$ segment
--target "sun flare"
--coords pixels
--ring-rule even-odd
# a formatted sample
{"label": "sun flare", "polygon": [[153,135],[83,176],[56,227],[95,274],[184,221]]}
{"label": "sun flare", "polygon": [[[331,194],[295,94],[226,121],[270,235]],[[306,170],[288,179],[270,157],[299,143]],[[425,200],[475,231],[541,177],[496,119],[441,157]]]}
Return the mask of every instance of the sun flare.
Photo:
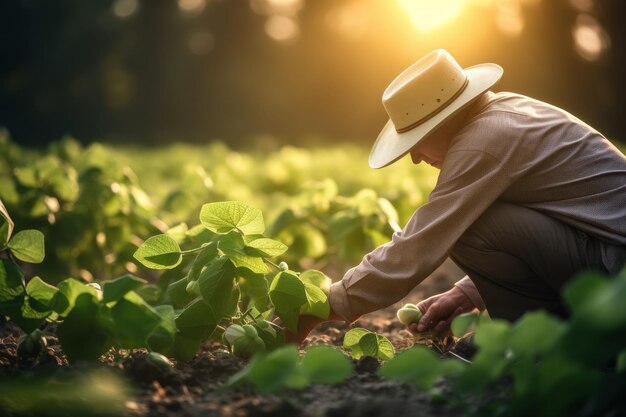
{"label": "sun flare", "polygon": [[459,15],[463,7],[463,0],[397,0],[408,13],[412,22],[416,28],[425,31],[430,31],[453,19]]}

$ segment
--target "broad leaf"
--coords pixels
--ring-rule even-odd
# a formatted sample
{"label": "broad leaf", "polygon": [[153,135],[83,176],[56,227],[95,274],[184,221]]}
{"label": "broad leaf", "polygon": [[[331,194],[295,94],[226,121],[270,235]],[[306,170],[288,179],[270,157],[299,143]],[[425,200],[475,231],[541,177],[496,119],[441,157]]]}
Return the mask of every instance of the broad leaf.
{"label": "broad leaf", "polygon": [[229,201],[227,202],[219,202],[206,204],[202,206],[200,216],[201,223],[208,229],[213,232],[220,234],[226,234],[233,230],[237,230],[246,235],[257,234],[262,234],[265,229],[262,212],[258,209],[236,201]]}
{"label": "broad leaf", "polygon": [[476,323],[479,316],[479,314],[473,313],[466,314],[462,314],[458,316],[453,320],[451,324],[451,328],[452,332],[455,336],[460,337],[464,336],[469,328],[472,324]]}
{"label": "broad leaf", "polygon": [[115,324],[115,330],[118,343],[120,347],[129,349],[147,347],[147,340],[149,336],[161,322],[161,316],[139,296],[132,291],[125,294],[111,309],[111,315]]}
{"label": "broad leaf", "polygon": [[237,271],[240,276],[238,283],[242,293],[250,297],[251,303],[248,307],[254,307],[263,312],[269,308],[270,300],[268,292],[269,290],[269,286],[267,280],[263,275],[250,273],[246,274],[240,271],[250,271],[246,269],[241,269]]}
{"label": "broad leaf", "polygon": [[187,281],[194,281],[198,279],[201,272],[204,267],[218,255],[217,243],[212,242],[203,247],[195,258],[189,270],[187,277]]}
{"label": "broad leaf", "polygon": [[581,310],[592,296],[601,292],[609,286],[609,281],[604,277],[594,274],[586,274],[573,281],[566,286],[563,291],[563,296],[571,311],[577,313]]}
{"label": "broad leaf", "polygon": [[250,269],[253,273],[264,274],[269,272],[269,271],[262,258],[251,256],[247,254],[243,237],[239,232],[231,232],[219,240],[218,246],[225,256],[229,258],[236,267],[245,268]]}
{"label": "broad leaf", "polygon": [[184,361],[186,362],[192,360],[195,356],[203,341],[203,339],[187,337],[182,334],[183,333],[178,332],[175,336],[174,343],[171,349],[171,356],[175,358],[180,361]]}
{"label": "broad leaf", "polygon": [[320,271],[314,270],[312,269],[304,271],[300,276],[300,278],[305,284],[307,283],[315,286],[319,288],[327,295],[329,294],[332,281],[330,278]]}
{"label": "broad leaf", "polygon": [[357,359],[365,355],[372,356],[384,361],[388,360],[394,357],[395,353],[395,349],[391,343],[386,337],[362,328],[355,328],[347,332],[344,337],[343,346],[351,350],[353,358]]}
{"label": "broad leaf", "polygon": [[533,355],[543,353],[552,347],[561,336],[565,328],[564,324],[554,317],[542,311],[526,313],[515,325],[512,330],[511,339],[511,346],[516,353],[522,353],[525,355]]}
{"label": "broad leaf", "polygon": [[297,371],[296,368],[298,364],[299,357],[297,348],[293,345],[289,345],[273,351],[266,355],[259,355],[255,356],[248,366],[241,371],[230,378],[229,384],[233,385],[245,380],[249,381],[254,385],[255,389],[261,392],[275,392],[284,388]]}
{"label": "broad leaf", "polygon": [[378,356],[378,341],[377,336],[374,332],[369,332],[361,337],[359,341],[358,345],[361,355],[356,356],[354,357],[358,359],[362,355],[376,357]]}
{"label": "broad leaf", "polygon": [[491,320],[480,324],[477,328],[474,338],[474,342],[481,348],[489,350],[491,349],[498,350],[504,349],[507,345],[511,332],[511,327],[509,323],[502,320]]}
{"label": "broad leaf", "polygon": [[305,291],[307,298],[307,304],[301,308],[301,314],[312,315],[326,320],[330,314],[330,305],[328,300],[328,296],[330,289],[331,279],[323,274],[322,272],[314,270],[307,270],[300,275],[300,280],[305,284]]}
{"label": "broad leaf", "polygon": [[197,244],[201,244],[210,243],[217,235],[215,233],[210,231],[201,224],[199,224],[189,229],[186,235],[193,243]]}
{"label": "broad leaf", "polygon": [[344,336],[343,346],[347,348],[351,348],[358,345],[360,339],[367,333],[372,333],[368,330],[363,328],[355,328],[348,331]]}
{"label": "broad leaf", "polygon": [[253,240],[245,240],[247,241],[245,249],[246,254],[256,257],[275,257],[280,255],[287,251],[288,247],[282,243],[278,241],[272,239],[260,237]]}
{"label": "broad leaf", "polygon": [[10,240],[7,245],[11,250],[12,253],[19,259],[25,262],[34,263],[38,263],[42,262],[45,256],[44,241],[44,236],[39,230],[24,230],[15,234]]}
{"label": "broad leaf", "polygon": [[25,283],[23,275],[20,269],[14,264],[8,260],[0,259],[0,303],[12,300],[24,294]]}
{"label": "broad leaf", "polygon": [[26,287],[26,292],[28,296],[28,303],[33,310],[43,313],[50,313],[52,309],[52,302],[54,295],[59,291],[56,287],[46,283],[35,275],[28,283]]}
{"label": "broad leaf", "polygon": [[327,295],[319,288],[309,283],[304,283],[307,303],[301,307],[300,314],[312,315],[326,320],[330,314],[330,306]]}
{"label": "broad leaf", "polygon": [[50,314],[50,312],[38,312],[31,307],[28,297],[24,297],[20,306],[16,310],[12,312],[11,317],[12,321],[16,324],[26,333],[30,333],[40,327],[42,320]]}
{"label": "broad leaf", "polygon": [[451,374],[461,371],[464,367],[463,363],[457,361],[447,360],[440,360],[434,353],[424,346],[416,346],[402,352],[397,356],[384,364],[379,371],[380,375],[386,378],[406,382],[413,383],[424,389],[430,388],[438,381],[445,376]]}
{"label": "broad leaf", "polygon": [[175,316],[175,312],[173,307],[169,305],[162,305],[154,307],[154,309],[161,318],[161,320],[157,326],[147,339],[148,347],[154,351],[167,353],[173,345],[176,333]]}
{"label": "broad leaf", "polygon": [[201,299],[197,299],[184,309],[176,319],[176,326],[180,334],[185,338],[198,340],[202,341],[209,337],[216,327],[218,321],[211,307]]}
{"label": "broad leaf", "polygon": [[276,313],[281,319],[292,333],[297,333],[299,313],[302,306],[307,302],[307,298],[304,283],[298,277],[287,271],[284,271],[277,274],[271,283],[269,295],[272,302],[275,308]]}
{"label": "broad leaf", "polygon": [[353,370],[352,363],[345,354],[336,348],[328,346],[316,346],[307,350],[302,360],[301,367],[311,383],[332,384],[338,384],[343,382],[352,375]]}
{"label": "broad leaf", "polygon": [[104,281],[102,285],[103,295],[103,302],[106,303],[119,300],[127,293],[135,290],[147,283],[147,281],[129,274],[107,281]]}
{"label": "broad leaf", "polygon": [[230,260],[226,257],[222,257],[210,262],[200,275],[198,283],[200,294],[205,303],[211,306],[212,311],[216,318],[221,319],[227,312],[236,274],[235,268]]}
{"label": "broad leaf", "polygon": [[97,298],[98,294],[96,289],[90,287],[79,281],[72,278],[68,278],[58,284],[58,292],[53,296],[52,305],[53,310],[61,316],[65,316],[71,311],[75,304],[75,300],[83,293],[88,293]]}
{"label": "broad leaf", "polygon": [[160,299],[163,293],[162,289],[158,285],[150,284],[145,284],[134,291],[149,304],[152,305],[156,304]]}
{"label": "broad leaf", "polygon": [[112,342],[103,314],[100,310],[100,305],[96,297],[90,293],[82,293],[76,298],[74,307],[62,323],[57,327],[57,335],[61,344],[63,353],[67,356],[70,361],[85,360],[96,360],[111,346]]}
{"label": "broad leaf", "polygon": [[378,349],[377,358],[383,361],[391,360],[395,355],[395,349],[392,343],[383,335],[377,334],[377,339]]}
{"label": "broad leaf", "polygon": [[170,303],[176,308],[182,308],[192,300],[194,296],[186,291],[186,288],[189,282],[186,277],[184,277],[170,284],[169,284],[165,292],[165,299]]}
{"label": "broad leaf", "polygon": [[25,293],[22,293],[15,297],[4,301],[0,301],[0,316],[7,316],[12,319],[16,316],[21,315],[21,310],[22,306],[25,302]]}
{"label": "broad leaf", "polygon": [[179,265],[182,260],[182,256],[180,248],[177,242],[171,236],[164,234],[149,237],[136,251],[133,256],[146,267],[154,269],[171,269]]}

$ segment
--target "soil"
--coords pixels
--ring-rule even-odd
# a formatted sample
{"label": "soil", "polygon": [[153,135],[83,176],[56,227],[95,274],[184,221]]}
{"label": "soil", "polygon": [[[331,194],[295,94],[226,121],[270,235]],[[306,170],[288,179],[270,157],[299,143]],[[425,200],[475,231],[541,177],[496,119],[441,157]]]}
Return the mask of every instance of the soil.
{"label": "soil", "polygon": [[[106,368],[126,381],[132,388],[130,400],[125,401],[123,409],[113,413],[119,416],[191,416],[256,417],[287,416],[292,417],[455,416],[463,414],[445,402],[446,383],[439,386],[444,395],[434,396],[412,385],[383,380],[376,374],[381,363],[372,357],[364,357],[354,362],[355,372],[349,380],[342,384],[333,386],[313,385],[304,390],[290,390],[280,395],[260,394],[245,384],[232,388],[225,388],[226,380],[245,366],[247,362],[230,354],[221,344],[213,342],[203,345],[194,359],[187,363],[179,362],[172,368],[160,367],[147,360],[147,352],[140,350],[129,352],[111,352],[104,356],[99,364],[80,363],[69,365],[63,356],[52,329],[46,329],[48,347],[37,361],[20,361],[16,354],[18,331],[11,323],[0,323],[0,381],[23,381],[43,375],[64,379],[93,369]],[[401,303],[365,316],[352,325],[378,332],[388,337],[398,352],[414,344],[411,334],[395,318],[395,312]],[[460,274],[452,264],[445,264],[435,274],[421,285],[403,301],[415,302],[425,297],[448,289]],[[343,337],[349,326],[339,323],[325,323],[312,332],[301,348],[319,344],[342,345]],[[27,415],[95,415],[95,410],[77,412],[60,408],[51,406],[31,413],[0,410],[0,416]]]}

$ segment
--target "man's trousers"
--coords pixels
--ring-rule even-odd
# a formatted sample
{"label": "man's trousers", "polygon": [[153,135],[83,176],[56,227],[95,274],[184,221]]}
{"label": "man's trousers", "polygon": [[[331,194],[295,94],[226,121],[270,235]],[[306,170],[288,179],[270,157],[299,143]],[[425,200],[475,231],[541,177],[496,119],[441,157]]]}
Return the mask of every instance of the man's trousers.
{"label": "man's trousers", "polygon": [[561,316],[568,316],[560,296],[560,292],[565,283],[579,272],[593,270],[610,275],[616,275],[626,263],[626,247],[608,244],[558,220],[535,210],[503,202],[495,202],[462,236],[452,249],[450,257],[473,281],[481,296],[491,317],[514,321],[529,310],[543,309]]}

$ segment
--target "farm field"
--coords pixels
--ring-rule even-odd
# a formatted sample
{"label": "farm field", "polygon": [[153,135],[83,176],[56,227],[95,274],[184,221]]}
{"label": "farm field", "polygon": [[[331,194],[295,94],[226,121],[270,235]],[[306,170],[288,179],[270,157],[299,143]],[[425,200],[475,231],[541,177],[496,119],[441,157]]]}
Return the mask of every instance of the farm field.
{"label": "farm field", "polygon": [[470,313],[454,321],[454,336],[414,338],[396,318],[396,309],[447,289],[463,274],[451,263],[446,263],[401,302],[350,324],[324,323],[298,347],[285,341],[285,330],[296,332],[301,315],[329,317],[328,286],[372,249],[388,240],[427,198],[437,179],[437,170],[403,161],[378,172],[367,167],[367,150],[350,144],[315,148],[285,147],[242,152],[218,143],[202,146],[180,144],[153,148],[94,144],[86,147],[69,137],[51,144],[44,152],[22,148],[4,132],[0,133],[0,234],[0,416],[72,415],[163,416],[370,416],[413,415],[436,416],[477,415],[499,416],[626,415],[623,393],[626,389],[626,273],[610,280],[593,272],[580,277],[563,293],[573,316],[565,321],[538,311],[513,324]]}

